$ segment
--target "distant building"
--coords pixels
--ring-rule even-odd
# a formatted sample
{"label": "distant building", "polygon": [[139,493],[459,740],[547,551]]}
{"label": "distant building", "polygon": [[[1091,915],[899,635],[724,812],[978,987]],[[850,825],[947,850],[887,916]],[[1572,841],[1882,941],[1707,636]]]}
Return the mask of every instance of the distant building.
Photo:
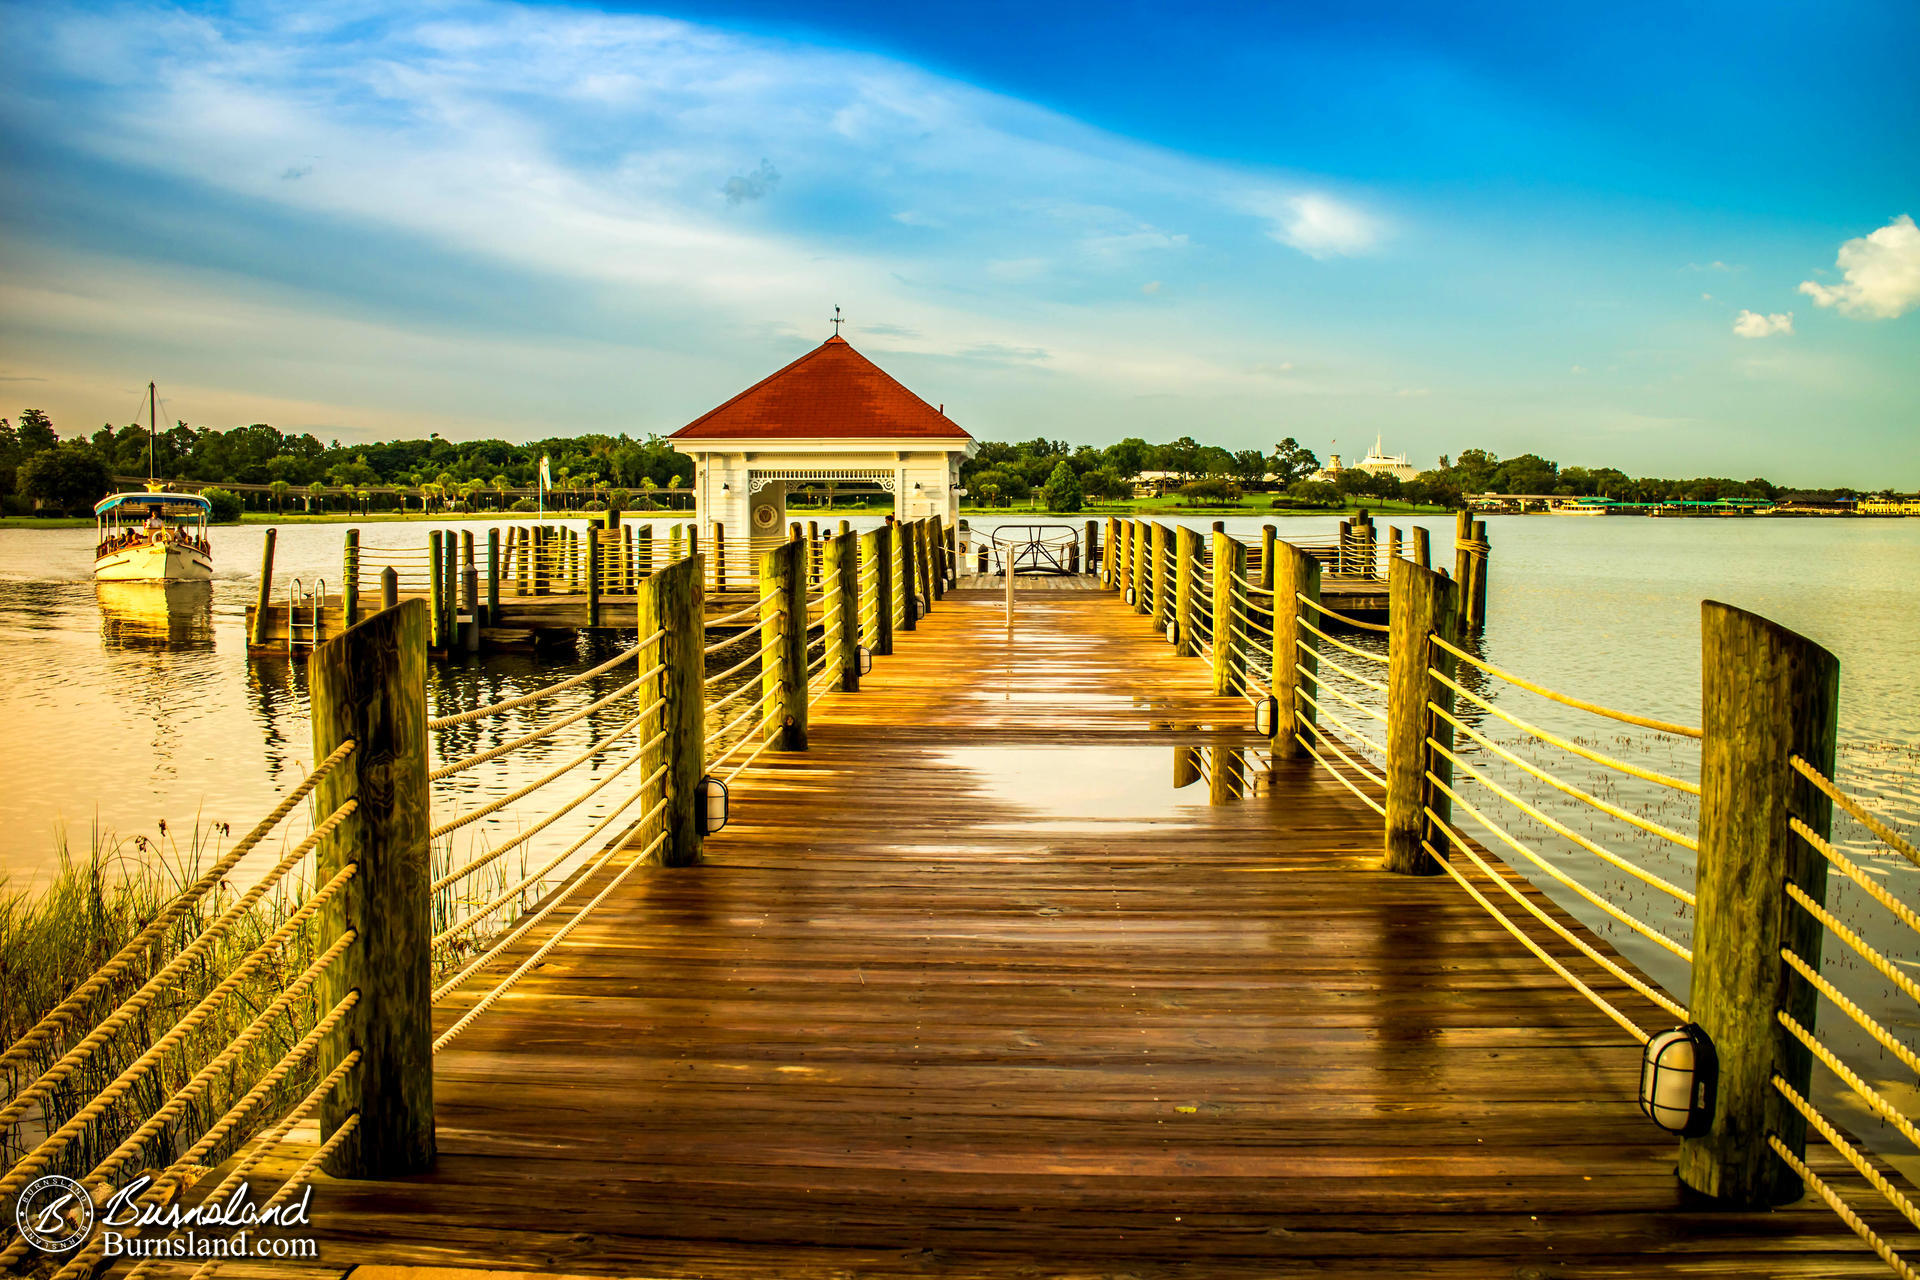
{"label": "distant building", "polygon": [[1920,516],[1920,494],[1914,495],[1899,495],[1861,499],[1855,508],[1859,514],[1882,516]]}
{"label": "distant building", "polygon": [[1411,465],[1406,455],[1385,455],[1381,436],[1377,436],[1375,445],[1366,457],[1358,465],[1358,469],[1374,475],[1391,475],[1403,482],[1412,480],[1418,475],[1418,469]]}
{"label": "distant building", "polygon": [[1325,483],[1335,483],[1344,468],[1341,457],[1338,453],[1330,453],[1328,463],[1317,471],[1311,474],[1308,479],[1314,482]]}

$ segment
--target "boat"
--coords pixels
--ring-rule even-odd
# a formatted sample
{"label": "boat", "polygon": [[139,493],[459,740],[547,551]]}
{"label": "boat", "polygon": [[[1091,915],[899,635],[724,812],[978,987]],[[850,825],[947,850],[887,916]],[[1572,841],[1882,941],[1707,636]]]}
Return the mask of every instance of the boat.
{"label": "boat", "polygon": [[150,420],[149,480],[145,491],[115,493],[95,505],[97,540],[94,573],[97,582],[186,582],[211,580],[212,570],[208,532],[211,502],[197,494],[167,492],[152,477],[154,462],[152,443],[157,430],[155,385],[149,382]]}
{"label": "boat", "polygon": [[145,492],[119,493],[102,500],[94,509],[98,534],[94,574],[97,582],[160,582],[209,581],[213,575],[207,531],[211,504],[200,495],[160,491],[156,488]]}

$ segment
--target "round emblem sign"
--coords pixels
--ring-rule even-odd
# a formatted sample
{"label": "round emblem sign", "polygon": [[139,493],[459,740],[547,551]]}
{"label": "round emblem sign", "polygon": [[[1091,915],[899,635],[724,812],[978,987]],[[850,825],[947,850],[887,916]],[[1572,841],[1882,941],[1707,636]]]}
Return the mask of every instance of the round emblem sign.
{"label": "round emblem sign", "polygon": [[58,1254],[74,1250],[89,1237],[94,1223],[94,1206],[84,1187],[73,1179],[60,1175],[46,1175],[29,1184],[18,1196],[14,1209],[15,1225],[22,1239],[41,1252]]}

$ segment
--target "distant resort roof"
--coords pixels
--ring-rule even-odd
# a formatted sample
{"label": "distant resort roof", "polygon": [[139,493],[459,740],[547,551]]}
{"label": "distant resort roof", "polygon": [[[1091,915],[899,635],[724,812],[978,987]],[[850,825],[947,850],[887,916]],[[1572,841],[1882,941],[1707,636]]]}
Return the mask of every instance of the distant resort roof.
{"label": "distant resort roof", "polygon": [[835,334],[813,350],[669,436],[679,442],[735,440],[850,440],[971,441],[968,433],[853,348],[846,340]]}

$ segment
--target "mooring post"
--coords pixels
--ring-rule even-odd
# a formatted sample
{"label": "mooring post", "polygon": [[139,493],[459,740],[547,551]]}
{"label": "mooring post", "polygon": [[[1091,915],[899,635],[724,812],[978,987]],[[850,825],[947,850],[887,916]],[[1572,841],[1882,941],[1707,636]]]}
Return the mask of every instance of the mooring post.
{"label": "mooring post", "polygon": [[471,530],[462,528],[459,533],[461,544],[460,572],[476,568],[476,554],[475,539]]}
{"label": "mooring post", "polygon": [[1797,1156],[1804,1156],[1806,1121],[1772,1084],[1776,1075],[1804,1098],[1810,1094],[1811,1054],[1775,1014],[1782,1013],[1813,1034],[1818,993],[1783,957],[1790,950],[1813,972],[1819,973],[1824,926],[1791,897],[1791,889],[1824,906],[1828,871],[1824,857],[1788,824],[1796,818],[1823,841],[1831,835],[1831,801],[1789,763],[1795,755],[1829,779],[1835,768],[1839,663],[1825,648],[1762,617],[1712,600],[1702,603],[1702,694],[1701,800],[1689,1014],[1711,1039],[1718,1062],[1717,1100],[1708,1132],[1682,1140],[1678,1172],[1683,1184],[1732,1207],[1752,1208],[1794,1201],[1803,1191],[1798,1176],[1771,1151],[1766,1137],[1773,1133]]}
{"label": "mooring post", "polygon": [[359,603],[359,532],[357,528],[350,528],[345,531],[343,555],[342,596],[343,623],[349,627],[358,621]]}
{"label": "mooring post", "polygon": [[727,552],[722,521],[710,521],[710,556],[715,594],[723,592],[727,589]]}
{"label": "mooring post", "polygon": [[1202,535],[1184,524],[1177,527],[1175,546],[1174,629],[1173,640],[1178,656],[1194,656],[1199,652],[1193,633],[1193,622],[1196,610],[1196,579],[1201,560]]}
{"label": "mooring post", "polygon": [[636,570],[637,577],[643,581],[654,573],[654,547],[653,524],[647,523],[633,527]]}
{"label": "mooring post", "polygon": [[942,517],[936,514],[928,518],[931,590],[929,600],[935,602],[944,599],[950,578],[955,576],[949,556],[949,548]]}
{"label": "mooring post", "polygon": [[1349,576],[1352,557],[1352,521],[1343,519],[1338,525],[1337,544],[1332,572],[1334,576]]}
{"label": "mooring post", "polygon": [[893,652],[894,608],[895,603],[893,594],[894,558],[892,543],[895,536],[895,526],[890,521],[875,531],[874,554],[877,567],[875,589],[876,635],[873,651],[876,655],[889,655]]}
{"label": "mooring post", "polygon": [[1232,665],[1233,595],[1234,578],[1245,575],[1246,545],[1226,535],[1222,522],[1216,522],[1213,534],[1212,651],[1213,692],[1220,695],[1241,692],[1244,686],[1242,676]]}
{"label": "mooring post", "polygon": [[[1457,586],[1464,588],[1469,579],[1468,544],[1471,540],[1473,519],[1470,511],[1463,509],[1456,513],[1455,554],[1453,579]],[[1456,591],[1458,608],[1464,610],[1466,606],[1466,596]]]}
{"label": "mooring post", "polygon": [[781,750],[797,751],[807,749],[807,590],[801,544],[789,541],[762,554],[760,576],[762,643],[767,652],[761,663],[763,695],[770,705],[765,740]]}
{"label": "mooring post", "polygon": [[488,530],[487,548],[486,624],[490,626],[498,626],[501,573],[501,535],[498,527],[493,527]]}
{"label": "mooring post", "polygon": [[429,547],[429,567],[428,602],[430,613],[429,647],[439,652],[447,647],[443,632],[445,613],[443,597],[447,589],[444,579],[445,568],[442,549],[443,533],[439,530],[431,530],[428,535]]}
{"label": "mooring post", "polygon": [[1136,521],[1132,548],[1131,583],[1133,590],[1133,603],[1136,613],[1146,615],[1150,610],[1150,601],[1148,575],[1151,553],[1152,524],[1144,521]]}
{"label": "mooring post", "polygon": [[1401,558],[1402,546],[1402,532],[1398,526],[1389,526],[1387,548],[1387,557],[1389,562]]}
{"label": "mooring post", "polygon": [[398,603],[398,573],[393,566],[383,568],[380,578],[380,608],[384,610],[394,608]]}
{"label": "mooring post", "polygon": [[830,597],[823,632],[826,649],[826,670],[840,672],[839,688],[844,691],[858,691],[858,649],[862,618],[859,606],[858,545],[855,535],[844,530],[826,540],[823,550],[823,589]]}
{"label": "mooring post", "polygon": [[1099,564],[1099,581],[1103,587],[1112,588],[1117,580],[1113,563],[1114,549],[1118,540],[1118,519],[1110,515],[1105,521],[1104,538],[1100,548]]}
{"label": "mooring post", "polygon": [[1277,538],[1277,530],[1273,524],[1264,524],[1261,530],[1261,550],[1259,586],[1271,592],[1275,581],[1275,562]]}
{"label": "mooring post", "polygon": [[454,530],[447,530],[443,543],[445,559],[443,606],[445,616],[442,634],[449,647],[457,641],[457,617],[459,605],[459,588],[461,579],[460,562],[460,547]]}
{"label": "mooring post", "polygon": [[[1300,695],[1303,680],[1301,669],[1317,675],[1317,650],[1312,633],[1302,626],[1302,597],[1316,603],[1320,600],[1321,564],[1316,558],[1288,542],[1276,543],[1270,663],[1275,710],[1270,752],[1275,760],[1295,760],[1307,754],[1300,743],[1300,730],[1315,721],[1313,705]],[[1311,624],[1322,625],[1316,617]]]}
{"label": "mooring post", "polygon": [[460,644],[466,653],[477,653],[480,647],[480,604],[478,572],[475,568],[467,567],[461,572],[462,590],[462,602],[466,617],[459,625]]}
{"label": "mooring post", "polygon": [[1473,585],[1469,614],[1469,625],[1476,634],[1484,630],[1486,615],[1487,587],[1490,549],[1485,520],[1473,521],[1472,576]]}
{"label": "mooring post", "polygon": [[[664,734],[664,741],[640,763],[647,775],[666,766],[665,807],[661,819],[667,838],[659,854],[660,863],[677,867],[695,865],[701,858],[702,844],[698,808],[698,788],[704,771],[705,749],[703,564],[692,556],[636,583],[636,625],[643,636],[662,632],[657,661],[663,668],[658,687],[663,701],[658,728],[642,727],[643,734]],[[644,653],[640,660],[643,671],[649,660]]]}
{"label": "mooring post", "polygon": [[[886,652],[881,646],[880,619],[884,611],[879,567],[883,563],[882,534],[881,530],[872,530],[858,535],[860,584],[858,611],[861,641],[875,656]],[[874,587],[870,592],[864,585],[865,567],[869,565],[875,565]]]}
{"label": "mooring post", "polygon": [[326,1171],[337,1178],[376,1179],[423,1173],[435,1164],[431,980],[430,797],[426,695],[428,605],[415,599],[370,617],[313,650],[308,665],[314,758],[320,761],[351,740],[353,752],[318,783],[314,795],[316,812],[330,815],[351,802],[354,808],[316,850],[316,884],[329,883],[351,864],[354,873],[322,909],[320,938],[339,939],[350,929],[355,937],[320,979],[322,1009],[331,1009],[357,992],[352,1006],[325,1043],[320,1070],[323,1076],[354,1051],[360,1059],[321,1104],[320,1133],[323,1141],[356,1113],[358,1124],[326,1161]]}
{"label": "mooring post", "polygon": [[1430,533],[1424,526],[1414,525],[1412,531],[1413,560],[1424,568],[1430,568]]}
{"label": "mooring post", "polygon": [[584,534],[585,583],[587,599],[586,613],[588,629],[598,628],[600,624],[601,569],[602,555],[599,531],[590,525]]}
{"label": "mooring post", "polygon": [[1432,667],[1451,677],[1455,667],[1451,655],[1430,642],[1434,634],[1451,641],[1457,636],[1456,585],[1440,575],[1403,560],[1390,565],[1389,590],[1388,722],[1386,728],[1384,867],[1400,874],[1438,874],[1440,869],[1422,845],[1429,842],[1443,857],[1448,851],[1435,823],[1425,815],[1429,807],[1445,821],[1451,817],[1450,801],[1426,777],[1429,771],[1451,785],[1451,763],[1427,744],[1429,737],[1452,749],[1451,725],[1429,710],[1429,702],[1452,711],[1451,691],[1429,674]]}
{"label": "mooring post", "polygon": [[[273,578],[273,569],[277,532],[275,528],[269,527],[264,532],[261,574],[251,639],[251,643],[257,646],[265,646],[270,639],[269,617]],[[292,620],[289,616],[289,628]]]}
{"label": "mooring post", "polygon": [[914,546],[914,536],[909,522],[896,522],[891,526],[896,553],[894,584],[898,606],[896,613],[899,629],[906,631],[915,631],[917,620],[915,610],[916,586]]}
{"label": "mooring post", "polygon": [[1166,523],[1156,522],[1150,526],[1146,542],[1147,572],[1145,582],[1145,611],[1156,628],[1163,628],[1168,605],[1165,572],[1170,531]]}
{"label": "mooring post", "polygon": [[1120,520],[1119,542],[1120,551],[1115,570],[1114,586],[1125,603],[1131,604],[1132,573],[1139,522],[1132,517],[1125,517]]}

